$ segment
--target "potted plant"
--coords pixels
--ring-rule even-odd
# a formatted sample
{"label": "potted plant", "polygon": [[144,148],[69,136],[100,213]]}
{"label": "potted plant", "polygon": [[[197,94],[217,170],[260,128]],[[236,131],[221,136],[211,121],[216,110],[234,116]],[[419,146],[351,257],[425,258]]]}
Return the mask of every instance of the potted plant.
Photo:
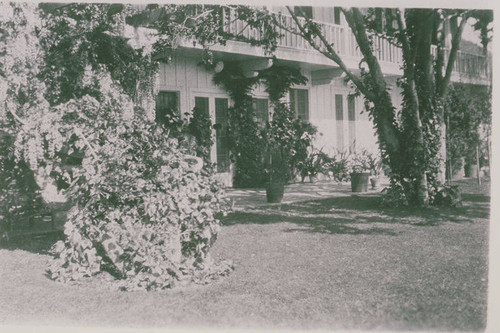
{"label": "potted plant", "polygon": [[361,152],[353,155],[351,162],[351,171],[350,175],[351,179],[351,188],[352,192],[367,192],[370,174],[370,167],[368,155],[369,155],[368,151],[362,150]]}
{"label": "potted plant", "polygon": [[372,189],[376,189],[379,187],[381,171],[382,171],[382,162],[380,158],[376,155],[368,153],[367,155],[367,159],[370,172],[370,179],[371,187]]}
{"label": "potted plant", "polygon": [[307,176],[311,182],[314,182],[317,178],[318,174],[326,173],[327,169],[327,166],[330,160],[328,156],[321,150],[312,150],[308,155],[306,159],[299,164],[299,168],[301,177],[301,182],[305,182],[304,181]]}
{"label": "potted plant", "polygon": [[266,172],[268,176],[268,180],[266,188],[266,196],[267,202],[272,203],[279,203],[282,201],[284,193],[284,189],[286,181],[287,167],[286,159],[281,148],[275,144],[271,144],[268,148],[267,165]]}
{"label": "potted plant", "polygon": [[349,181],[350,177],[350,157],[348,151],[337,151],[334,155],[328,158],[328,162],[326,168],[330,178],[338,182],[344,182]]}

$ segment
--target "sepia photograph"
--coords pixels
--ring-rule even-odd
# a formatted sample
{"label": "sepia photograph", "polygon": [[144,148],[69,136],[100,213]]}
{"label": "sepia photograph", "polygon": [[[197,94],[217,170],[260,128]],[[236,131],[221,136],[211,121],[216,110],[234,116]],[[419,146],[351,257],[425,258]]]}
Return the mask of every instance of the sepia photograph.
{"label": "sepia photograph", "polygon": [[495,332],[500,327],[495,296],[499,298],[498,276],[499,228],[495,225],[493,152],[495,148],[493,71],[494,33],[494,1],[251,1],[86,1],[0,1],[0,327],[1,331],[173,331],[186,332],[223,331],[322,332],[355,331]]}

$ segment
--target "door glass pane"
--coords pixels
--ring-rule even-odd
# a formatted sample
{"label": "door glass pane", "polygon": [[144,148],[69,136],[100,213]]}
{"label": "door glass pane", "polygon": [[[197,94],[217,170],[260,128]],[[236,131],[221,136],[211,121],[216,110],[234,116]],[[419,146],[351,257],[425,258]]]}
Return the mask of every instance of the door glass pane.
{"label": "door glass pane", "polygon": [[355,110],[355,97],[353,96],[348,96],[348,117],[349,123],[348,127],[349,139],[349,150],[351,153],[355,152],[356,148],[355,143],[356,145],[356,131]]}
{"label": "door glass pane", "polygon": [[355,97],[353,96],[349,96],[348,99],[348,120],[350,121],[354,121],[355,119]]}
{"label": "door glass pane", "polygon": [[290,89],[290,106],[291,110],[295,112],[296,116],[301,118],[302,120],[309,121],[309,112],[308,89]]}
{"label": "door glass pane", "polygon": [[157,97],[156,104],[156,114],[155,118],[158,123],[166,124],[170,124],[178,119],[179,115],[179,96],[177,91],[160,91]]}
{"label": "door glass pane", "polygon": [[195,97],[195,108],[200,112],[206,117],[209,117],[209,98],[207,97]]}
{"label": "door glass pane", "polygon": [[308,99],[308,90],[304,89],[303,89],[298,90],[297,98],[298,96],[297,105],[298,116],[303,120],[309,120]]}
{"label": "door glass pane", "polygon": [[343,96],[341,95],[335,95],[335,101],[336,117],[337,123],[336,121],[336,126],[337,148],[343,151],[344,147],[344,131],[343,118],[344,120],[343,113]]}
{"label": "door glass pane", "polygon": [[262,124],[263,126],[268,120],[268,112],[269,114],[268,107],[268,100],[266,99],[253,99],[253,103],[252,104],[253,110],[258,122]]}
{"label": "door glass pane", "polygon": [[340,19],[341,8],[339,7],[334,7],[334,24],[339,25],[340,25],[341,17]]}

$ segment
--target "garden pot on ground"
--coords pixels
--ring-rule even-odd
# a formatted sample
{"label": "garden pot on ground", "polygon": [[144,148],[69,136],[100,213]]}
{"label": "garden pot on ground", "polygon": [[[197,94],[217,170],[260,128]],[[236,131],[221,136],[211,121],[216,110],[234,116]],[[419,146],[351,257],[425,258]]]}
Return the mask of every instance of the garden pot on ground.
{"label": "garden pot on ground", "polygon": [[477,165],[473,164],[466,164],[465,167],[465,177],[476,178],[477,178]]}
{"label": "garden pot on ground", "polygon": [[282,201],[284,193],[284,186],[285,186],[283,182],[269,182],[266,189],[266,194],[267,202],[270,203],[279,203]]}
{"label": "garden pot on ground", "polygon": [[368,186],[370,173],[351,173],[351,186],[352,192],[367,192],[368,190]]}
{"label": "garden pot on ground", "polygon": [[376,189],[378,189],[380,182],[380,178],[378,177],[370,177],[371,188],[375,190]]}

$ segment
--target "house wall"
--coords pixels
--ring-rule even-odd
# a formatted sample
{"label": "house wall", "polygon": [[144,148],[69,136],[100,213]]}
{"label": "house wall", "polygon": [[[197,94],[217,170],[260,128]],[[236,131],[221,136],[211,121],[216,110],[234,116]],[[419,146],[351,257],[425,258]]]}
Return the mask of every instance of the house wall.
{"label": "house wall", "polygon": [[[180,95],[180,110],[182,117],[186,113],[191,111],[194,107],[194,99],[196,96],[203,97],[212,97],[229,98],[228,93],[222,88],[213,83],[213,78],[214,72],[206,70],[204,67],[199,65],[201,59],[194,57],[186,56],[186,54],[181,53],[173,56],[171,62],[161,64],[158,76],[158,91],[178,91]],[[267,98],[268,96],[263,85],[258,85],[253,89],[252,94],[257,98]],[[211,109],[211,115],[213,110]]]}
{"label": "house wall", "polygon": [[[179,93],[179,107],[181,116],[184,118],[186,113],[190,113],[193,109],[195,105],[195,97],[207,97],[209,100],[209,112],[213,125],[215,122],[215,98],[227,98],[231,107],[232,102],[227,92],[222,88],[213,83],[213,71],[208,71],[204,67],[199,65],[200,59],[183,53],[179,53],[174,55],[169,63],[162,63],[160,66],[157,81],[159,91],[175,91]],[[265,86],[261,85],[257,85],[252,91],[252,95],[256,98],[268,98],[268,94],[265,90]],[[232,186],[232,175],[233,169],[231,167],[229,172],[219,174],[219,178],[228,186]],[[214,144],[211,150],[211,159],[213,162],[217,161],[217,156],[216,145]],[[154,109],[151,114],[147,114],[149,118],[155,120]],[[212,132],[212,139],[215,143],[215,129]]]}
{"label": "house wall", "polygon": [[[337,150],[349,150],[353,145],[351,140],[354,136],[354,145],[356,152],[364,148],[373,153],[378,153],[378,147],[375,130],[372,122],[365,111],[364,100],[362,96],[355,97],[355,121],[350,121],[348,115],[348,96],[354,93],[354,90],[344,83],[342,78],[334,80],[329,84],[313,86],[309,86],[310,102],[310,122],[318,128],[318,135],[315,144],[315,148],[321,149],[325,152],[332,154]],[[400,109],[402,100],[399,88],[393,83],[390,92],[393,102],[397,109]],[[343,113],[343,121],[336,121],[336,105],[335,101],[336,95],[342,95]],[[339,136],[343,136],[343,145],[341,145]],[[354,135],[350,134],[351,130]]]}
{"label": "house wall", "polygon": [[[354,92],[351,88],[344,83],[342,79],[338,79],[329,84],[310,87],[310,122],[318,128],[318,135],[315,143],[315,147],[322,150],[327,153],[332,154],[337,150],[348,150],[354,146],[356,150],[363,147],[375,152],[376,148],[372,123],[368,118],[366,113],[361,113],[364,108],[363,99],[360,97],[355,98],[355,121],[350,121],[348,115],[348,96]],[[336,118],[336,95],[342,95],[342,108],[343,120],[339,122]],[[354,144],[353,144],[352,140],[354,136]]]}
{"label": "house wall", "polygon": [[[348,96],[354,92],[352,88],[347,85],[342,78],[336,78],[329,84],[311,85],[311,72],[303,69],[303,74],[310,79],[308,84],[301,86],[297,86],[293,88],[308,89],[309,93],[309,121],[318,128],[318,135],[314,147],[332,155],[337,149],[346,150],[353,146],[349,139],[355,139],[355,151],[365,148],[374,153],[378,152],[378,147],[373,124],[364,110],[364,102],[362,97],[356,97],[355,102],[355,121],[350,121],[348,115]],[[160,91],[179,91],[180,110],[183,115],[193,109],[196,96],[209,98],[210,112],[213,122],[215,122],[215,98],[227,98],[231,106],[229,96],[225,90],[215,85],[212,80],[213,72],[207,70],[202,66],[198,66],[199,58],[184,54],[173,57],[171,62],[167,64],[161,64],[158,79],[158,87]],[[336,121],[336,95],[342,95],[343,113],[343,121]],[[264,85],[259,85],[251,92],[255,98],[268,98]],[[400,105],[399,89],[393,87],[391,92],[395,104]],[[230,186],[231,172],[223,176],[226,183]],[[216,149],[215,144],[211,152],[212,161],[216,161]],[[339,136],[343,136],[344,146],[339,146]],[[287,102],[288,97],[284,97]],[[155,115],[150,115],[153,119]]]}

